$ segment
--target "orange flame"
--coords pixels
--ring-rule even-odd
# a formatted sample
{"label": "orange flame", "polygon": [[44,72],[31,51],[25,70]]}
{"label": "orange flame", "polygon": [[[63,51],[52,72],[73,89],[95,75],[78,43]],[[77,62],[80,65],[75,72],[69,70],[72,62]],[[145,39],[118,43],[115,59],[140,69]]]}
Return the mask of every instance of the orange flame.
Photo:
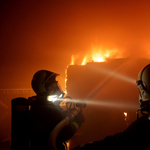
{"label": "orange flame", "polygon": [[124,112],[124,116],[127,117],[127,112]]}
{"label": "orange flame", "polygon": [[[79,65],[86,65],[87,62],[103,62],[107,60],[109,58],[121,58],[121,55],[117,49],[106,49],[101,46],[96,46],[92,45],[91,47],[91,51],[88,52],[84,57],[81,64]],[[73,55],[71,56],[71,60],[70,64],[66,67],[68,68],[69,65],[74,65],[75,65],[76,61],[75,63],[76,59],[80,58],[79,57],[79,55]],[[67,68],[66,71],[66,76],[65,83],[67,82]],[[67,94],[67,91],[66,92]]]}
{"label": "orange flame", "polygon": [[128,117],[128,116],[127,112],[124,112],[125,120],[126,122]]}
{"label": "orange flame", "polygon": [[67,69],[69,65],[74,65],[75,63],[75,61],[78,57],[78,55],[72,55],[71,58],[71,62],[70,63],[67,67],[65,71],[65,89],[64,93],[67,94],[67,84],[66,86],[67,80]]}
{"label": "orange flame", "polygon": [[107,60],[107,58],[120,58],[121,56],[121,55],[117,49],[105,49],[101,47],[96,46],[92,46],[91,49],[91,51],[84,57],[82,62],[81,65],[86,65],[87,62],[93,62],[91,61],[96,62],[103,62]]}
{"label": "orange flame", "polygon": [[69,65],[74,65],[75,64],[75,60],[80,56],[77,55],[72,55],[71,57],[71,61]]}
{"label": "orange flame", "polygon": [[72,54],[71,59],[70,65],[73,65],[75,60],[74,54],[73,56]]}

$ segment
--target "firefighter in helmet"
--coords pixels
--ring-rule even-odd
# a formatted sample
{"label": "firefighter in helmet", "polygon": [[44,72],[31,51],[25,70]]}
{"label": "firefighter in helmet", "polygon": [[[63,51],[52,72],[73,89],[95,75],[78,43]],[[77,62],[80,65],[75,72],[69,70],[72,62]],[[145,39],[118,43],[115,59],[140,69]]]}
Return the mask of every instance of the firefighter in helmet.
{"label": "firefighter in helmet", "polygon": [[[139,73],[137,81],[137,85],[139,90],[139,99],[140,109],[136,112],[138,113],[139,110],[143,116],[144,116],[150,120],[150,64],[143,68],[142,71]],[[137,117],[139,117],[138,114],[137,115]]]}
{"label": "firefighter in helmet", "polygon": [[[36,96],[30,97],[30,101],[34,101],[31,103],[30,116],[30,124],[31,122],[30,129],[30,135],[31,149],[33,150],[38,149],[47,150],[49,149],[49,145],[48,140],[51,133],[55,126],[66,117],[66,111],[63,111],[61,107],[59,105],[61,101],[57,100],[53,101],[49,101],[47,100],[48,96],[57,96],[54,98],[63,98],[64,94],[55,78],[59,75],[58,74],[47,70],[38,70],[34,75],[31,84],[33,89],[36,94]],[[60,149],[61,150],[65,149],[65,141],[69,140],[76,132],[79,127],[81,126],[84,121],[84,118],[82,112],[79,112],[77,116],[76,115],[73,121],[72,121],[62,129],[58,136],[56,140],[56,146],[58,150]]]}
{"label": "firefighter in helmet", "polygon": [[[92,141],[93,142],[83,144],[76,147],[72,150],[88,150],[107,149],[132,149],[145,149],[149,146],[150,136],[149,137],[150,133],[150,64],[149,64],[143,68],[140,72],[138,76],[138,78],[136,82],[139,90],[139,101],[140,107],[137,111],[137,120],[136,120],[132,123],[128,127],[127,129],[120,133],[118,133],[112,136],[108,136],[102,140]],[[139,112],[141,112],[140,118],[139,116]]]}

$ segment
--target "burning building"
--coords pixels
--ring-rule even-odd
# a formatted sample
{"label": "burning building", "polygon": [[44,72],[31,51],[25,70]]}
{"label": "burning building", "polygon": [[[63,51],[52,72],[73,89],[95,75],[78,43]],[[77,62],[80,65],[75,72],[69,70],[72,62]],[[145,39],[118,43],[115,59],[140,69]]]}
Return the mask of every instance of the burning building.
{"label": "burning building", "polygon": [[107,61],[97,62],[89,62],[84,65],[69,65],[67,69],[67,73],[66,88],[67,92],[73,99],[78,100],[85,100],[87,104],[86,109],[85,107],[83,111],[85,118],[85,122],[79,131],[77,135],[72,138],[71,143],[73,147],[76,145],[94,140],[98,140],[102,139],[107,136],[115,134],[115,133],[123,131],[128,125],[136,119],[136,111],[139,107],[138,101],[139,97],[138,90],[136,86],[136,82],[137,76],[140,70],[150,62],[150,59],[140,59],[118,58],[113,59],[107,59]]}

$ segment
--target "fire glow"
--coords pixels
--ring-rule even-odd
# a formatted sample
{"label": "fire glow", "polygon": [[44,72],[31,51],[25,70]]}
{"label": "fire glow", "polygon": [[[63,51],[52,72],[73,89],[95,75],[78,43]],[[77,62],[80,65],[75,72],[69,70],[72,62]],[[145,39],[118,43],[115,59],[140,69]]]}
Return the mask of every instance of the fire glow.
{"label": "fire glow", "polygon": [[[122,55],[119,50],[115,48],[116,49],[108,49],[101,46],[96,45],[92,45],[91,48],[91,50],[85,54],[85,55],[81,63],[77,65],[85,65],[89,62],[103,62],[107,61],[108,57],[110,59],[114,58],[112,59],[121,58],[122,56]],[[70,63],[67,67],[68,68],[69,65],[76,65],[74,64],[76,64],[76,60],[81,56],[79,55],[72,55],[71,57],[71,61]],[[65,84],[67,81],[67,70],[66,68],[65,75],[66,73]],[[65,86],[65,93],[67,93],[66,83]]]}
{"label": "fire glow", "polygon": [[[86,54],[85,55],[80,65],[86,65],[87,62],[103,62],[107,61],[108,58],[113,58],[113,59],[117,58],[121,58],[121,53],[116,49],[110,49],[104,48],[101,46],[91,46],[91,50]],[[77,55],[72,55],[71,60],[70,66],[71,65],[75,65],[76,62],[75,61],[81,56]]]}
{"label": "fire glow", "polygon": [[91,50],[84,58],[81,64],[82,65],[86,65],[87,62],[93,62],[91,61],[96,62],[103,62],[107,60],[107,58],[117,58],[121,56],[119,54],[118,56],[116,55],[118,51],[117,49],[105,49],[101,47],[96,46],[92,46],[91,49]]}

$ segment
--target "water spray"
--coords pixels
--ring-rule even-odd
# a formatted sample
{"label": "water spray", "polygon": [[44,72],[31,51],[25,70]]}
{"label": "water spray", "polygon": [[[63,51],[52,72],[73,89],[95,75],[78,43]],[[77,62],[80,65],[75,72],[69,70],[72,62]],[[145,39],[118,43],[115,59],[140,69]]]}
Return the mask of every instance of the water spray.
{"label": "water spray", "polygon": [[[126,62],[113,71],[112,71],[105,69],[104,68],[103,73],[107,74],[109,76],[107,76],[86,96],[84,100],[70,99],[60,97],[56,97],[58,98],[57,101],[65,102],[66,107],[68,107],[67,104],[70,104],[70,107],[68,108],[71,108],[72,103],[74,108],[75,107],[74,111],[70,111],[70,115],[65,118],[58,124],[57,125],[54,129],[49,137],[49,145],[51,149],[57,150],[56,145],[56,140],[57,136],[64,126],[65,126],[70,123],[69,122],[73,120],[76,115],[77,115],[79,111],[82,111],[82,107],[83,109],[86,105],[86,104],[90,105],[99,106],[107,107],[120,108],[125,108],[131,109],[135,108],[135,105],[133,104],[111,102],[109,101],[99,100],[95,101],[91,100],[108,82],[114,77],[115,77],[133,84],[135,84],[135,80],[120,74],[118,74],[118,70],[119,71],[128,63]],[[123,115],[125,115],[125,119],[127,119],[127,113]],[[48,100],[53,102],[53,97],[52,99],[48,99]],[[103,71],[101,70],[100,70],[101,72]],[[61,106],[61,103],[60,104]]]}
{"label": "water spray", "polygon": [[99,106],[104,107],[119,108],[121,108],[128,109],[126,108],[131,109],[135,109],[138,107],[133,103],[120,103],[112,101],[114,100],[109,101],[111,100],[99,100],[101,99],[97,100],[91,100],[93,101],[88,100],[84,100],[72,99],[68,99],[60,98],[56,100],[61,102],[60,105],[62,107],[67,105],[65,104],[74,103],[76,107],[80,107],[82,105],[85,107],[87,105]]}
{"label": "water spray", "polygon": [[93,98],[108,82],[113,78],[117,78],[130,83],[136,85],[135,83],[135,79],[133,79],[124,75],[119,74],[118,72],[126,66],[124,65],[128,65],[126,64],[130,62],[128,61],[124,63],[123,64],[113,71],[107,69],[103,69],[95,68],[94,69],[98,70],[98,71],[107,75],[109,76],[107,76],[93,89],[92,90],[85,98],[85,99],[89,100]]}

